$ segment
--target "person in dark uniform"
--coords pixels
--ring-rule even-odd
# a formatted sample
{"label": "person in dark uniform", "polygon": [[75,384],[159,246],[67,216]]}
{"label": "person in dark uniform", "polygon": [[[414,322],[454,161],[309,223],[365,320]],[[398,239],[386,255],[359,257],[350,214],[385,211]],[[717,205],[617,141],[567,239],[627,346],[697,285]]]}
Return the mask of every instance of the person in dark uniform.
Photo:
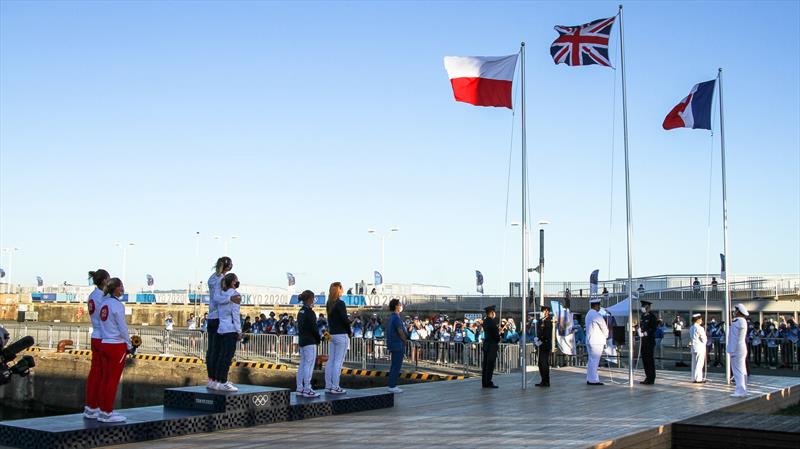
{"label": "person in dark uniform", "polygon": [[537,337],[534,339],[534,343],[538,349],[538,367],[541,378],[541,382],[535,385],[538,387],[550,387],[550,368],[549,364],[552,348],[552,319],[550,314],[551,310],[549,306],[543,305],[541,309],[542,314],[541,318],[537,324]]}
{"label": "person in dark uniform", "polygon": [[485,308],[486,316],[483,322],[484,337],[483,350],[482,383],[483,388],[499,388],[492,381],[493,372],[495,367],[497,355],[500,339],[500,335],[497,323],[495,320],[496,314],[494,304]]}
{"label": "person in dark uniform", "polygon": [[655,314],[651,312],[651,303],[648,301],[641,300],[641,315],[639,328],[641,344],[641,355],[646,376],[644,380],[640,384],[651,385],[655,383],[656,375],[654,355],[655,341],[655,335],[658,320]]}

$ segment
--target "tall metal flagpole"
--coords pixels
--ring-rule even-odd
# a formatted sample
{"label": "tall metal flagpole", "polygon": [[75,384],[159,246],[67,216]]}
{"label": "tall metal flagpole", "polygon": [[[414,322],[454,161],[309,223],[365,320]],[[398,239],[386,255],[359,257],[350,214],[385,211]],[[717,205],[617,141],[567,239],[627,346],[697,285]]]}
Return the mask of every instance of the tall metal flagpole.
{"label": "tall metal flagpole", "polygon": [[521,375],[522,389],[525,390],[527,386],[526,333],[527,301],[526,281],[527,275],[528,258],[527,225],[527,166],[526,143],[526,122],[525,67],[525,43],[521,41],[521,94],[522,98],[521,119],[521,139],[522,149],[521,154],[522,170],[522,264],[520,290],[522,305],[521,334],[521,348],[522,358]]}
{"label": "tall metal flagpole", "polygon": [[[730,281],[729,283],[730,275],[728,251],[728,230],[727,207],[726,177],[725,154],[725,137],[724,128],[722,76],[722,68],[718,68],[719,93],[720,109],[720,130],[721,152],[722,193],[723,197],[723,226],[724,230],[723,237],[723,249],[725,257],[725,298],[724,309],[726,317],[724,321],[728,324],[728,330],[730,329],[731,315],[731,310]],[[725,362],[726,384],[730,384],[730,354],[725,351]],[[726,331],[726,338],[731,333]]]}
{"label": "tall metal flagpole", "polygon": [[629,386],[633,387],[634,376],[633,357],[633,310],[632,305],[633,301],[632,290],[632,234],[630,192],[629,166],[627,104],[624,50],[623,11],[623,6],[619,4],[620,36],[620,44],[621,56],[620,63],[622,75],[622,90],[624,137],[625,174],[626,194],[627,241],[628,292],[629,303],[628,318],[628,335],[629,349],[628,353],[629,373]]}

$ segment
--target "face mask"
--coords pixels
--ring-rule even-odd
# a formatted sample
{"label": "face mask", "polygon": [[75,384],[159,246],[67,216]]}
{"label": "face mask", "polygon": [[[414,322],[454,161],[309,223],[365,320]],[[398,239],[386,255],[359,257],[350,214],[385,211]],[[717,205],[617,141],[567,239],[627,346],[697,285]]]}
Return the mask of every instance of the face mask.
{"label": "face mask", "polygon": [[643,307],[640,309],[642,313],[646,313],[647,311],[648,310],[644,307]]}

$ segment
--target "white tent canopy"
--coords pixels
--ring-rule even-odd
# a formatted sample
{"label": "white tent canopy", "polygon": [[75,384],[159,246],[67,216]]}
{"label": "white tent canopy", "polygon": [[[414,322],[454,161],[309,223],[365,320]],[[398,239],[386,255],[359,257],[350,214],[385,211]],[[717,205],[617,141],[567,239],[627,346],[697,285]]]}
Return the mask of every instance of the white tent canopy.
{"label": "white tent canopy", "polygon": [[627,319],[629,310],[630,296],[614,305],[601,309],[601,313],[604,312],[613,316],[618,319],[620,318]]}

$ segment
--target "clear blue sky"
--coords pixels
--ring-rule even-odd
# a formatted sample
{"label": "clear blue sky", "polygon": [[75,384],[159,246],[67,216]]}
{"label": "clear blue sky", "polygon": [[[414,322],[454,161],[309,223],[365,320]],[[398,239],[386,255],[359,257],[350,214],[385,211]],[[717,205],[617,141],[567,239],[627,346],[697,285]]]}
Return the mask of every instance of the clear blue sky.
{"label": "clear blue sky", "polygon": [[[612,120],[615,72],[605,68],[555,66],[548,52],[556,24],[573,25],[616,14],[616,2],[466,3],[68,2],[1,2],[0,14],[0,247],[21,247],[14,259],[14,280],[83,283],[86,270],[102,266],[119,275],[122,256],[114,241],[135,241],[128,259],[129,290],[143,283],[146,272],[156,277],[158,287],[182,287],[194,277],[194,234],[201,231],[200,273],[204,279],[223,246],[210,236],[241,236],[230,247],[237,271],[244,283],[283,286],[286,270],[296,273],[299,288],[323,289],[330,281],[358,282],[379,265],[379,242],[365,230],[401,227],[386,243],[386,281],[450,285],[457,291],[473,291],[474,269],[484,272],[488,292],[506,291],[506,281],[519,278],[519,228],[503,229],[512,112],[455,103],[441,59],[447,55],[500,55],[516,53],[520,41],[527,41],[528,130],[533,222],[548,218],[547,280],[584,280],[595,267],[607,279],[609,246],[612,277],[625,276],[625,221],[620,90]],[[635,275],[706,271],[710,161],[712,149],[710,270],[716,271],[722,239],[719,139],[702,130],[662,131],[662,118],[696,83],[714,78],[718,67],[724,67],[731,270],[735,273],[800,272],[800,6],[789,2],[628,2],[625,11]],[[515,131],[509,220],[520,220],[519,127]],[[616,128],[613,223],[610,234],[612,122]]]}

